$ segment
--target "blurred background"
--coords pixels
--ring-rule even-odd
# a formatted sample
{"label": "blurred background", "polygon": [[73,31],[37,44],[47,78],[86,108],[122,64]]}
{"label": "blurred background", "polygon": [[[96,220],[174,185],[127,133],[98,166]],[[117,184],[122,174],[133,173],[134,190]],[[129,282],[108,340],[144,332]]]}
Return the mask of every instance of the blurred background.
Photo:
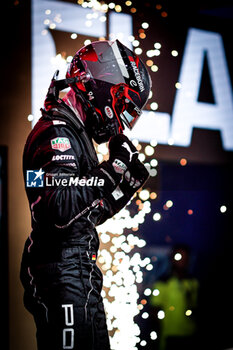
{"label": "blurred background", "polygon": [[[233,51],[232,47],[233,7],[231,1],[194,1],[183,3],[169,0],[123,1],[89,1],[15,0],[3,5],[1,27],[1,104],[0,137],[0,242],[2,311],[1,336],[8,345],[4,349],[17,350],[36,350],[35,329],[32,317],[23,307],[23,291],[19,279],[20,263],[24,242],[30,231],[30,213],[24,189],[22,169],[22,156],[25,140],[32,127],[37,121],[49,83],[55,70],[59,69],[62,77],[71,58],[79,48],[91,41],[117,38],[134,50],[146,64],[152,80],[152,90],[140,122],[129,136],[139,151],[140,159],[149,167],[151,176],[146,185],[119,214],[98,228],[101,242],[98,263],[104,274],[103,295],[104,299],[112,350],[160,349],[208,349],[225,350],[233,348],[232,323],[232,258],[233,236],[232,222],[233,134],[232,81],[233,73]],[[96,147],[100,161],[108,157],[106,144]]]}

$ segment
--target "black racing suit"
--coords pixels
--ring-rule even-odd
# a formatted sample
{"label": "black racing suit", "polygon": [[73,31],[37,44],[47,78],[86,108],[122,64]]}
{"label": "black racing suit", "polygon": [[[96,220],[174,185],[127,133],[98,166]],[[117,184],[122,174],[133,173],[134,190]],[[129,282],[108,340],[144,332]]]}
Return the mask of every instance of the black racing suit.
{"label": "black racing suit", "polygon": [[[32,231],[25,244],[21,267],[21,280],[25,290],[24,299],[25,307],[33,314],[37,328],[37,341],[39,350],[59,350],[63,349],[88,350],[109,350],[110,348],[105,316],[101,294],[102,284],[102,273],[96,265],[99,241],[95,226],[113,216],[114,212],[105,197],[115,189],[120,180],[119,176],[114,179],[106,169],[112,165],[104,162],[107,167],[103,168],[98,162],[94,147],[83,126],[74,113],[64,102],[60,102],[47,112],[42,111],[42,116],[29,135],[24,149],[23,164],[26,188],[31,212]],[[27,170],[44,171],[44,187],[29,187]],[[96,180],[90,186],[72,182],[76,177]],[[126,198],[122,207],[128,202],[129,198]],[[98,180],[102,181],[98,187]]]}

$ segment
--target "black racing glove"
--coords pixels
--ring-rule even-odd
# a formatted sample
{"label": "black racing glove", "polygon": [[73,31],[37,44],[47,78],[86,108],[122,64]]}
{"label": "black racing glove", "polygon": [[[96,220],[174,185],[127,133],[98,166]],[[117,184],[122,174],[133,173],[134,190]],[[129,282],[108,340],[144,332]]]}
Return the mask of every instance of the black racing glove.
{"label": "black racing glove", "polygon": [[135,161],[129,168],[125,173],[123,178],[121,182],[111,194],[111,195],[106,198],[110,205],[112,210],[112,216],[121,210],[128,202],[136,191],[140,188],[145,184],[149,177],[149,173],[143,163],[142,164],[137,158]]}
{"label": "black racing glove", "polygon": [[109,143],[108,148],[109,146],[109,160],[113,166],[116,173],[124,174],[131,164],[133,164],[138,157],[138,152],[137,150],[130,140],[123,134],[118,134],[118,135],[111,137]]}
{"label": "black racing glove", "polygon": [[101,163],[97,168],[92,171],[92,175],[97,176],[104,179],[104,183],[103,189],[106,194],[111,194],[112,192],[120,182],[122,180],[122,176],[127,170],[136,160],[138,157],[138,152],[130,140],[123,134],[119,134],[110,138],[109,145],[109,160]]}
{"label": "black racing glove", "polygon": [[120,184],[121,189],[127,196],[131,198],[135,192],[145,184],[149,177],[149,173],[144,164],[137,159],[135,161],[129,169],[125,172],[124,177],[121,183]]}

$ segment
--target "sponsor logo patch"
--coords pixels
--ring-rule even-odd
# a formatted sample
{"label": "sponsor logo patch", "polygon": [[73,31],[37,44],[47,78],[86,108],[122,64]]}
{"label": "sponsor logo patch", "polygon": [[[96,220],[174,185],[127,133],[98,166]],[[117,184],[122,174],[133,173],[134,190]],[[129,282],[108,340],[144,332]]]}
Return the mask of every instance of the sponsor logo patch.
{"label": "sponsor logo patch", "polygon": [[51,145],[52,149],[58,150],[62,152],[64,152],[71,148],[71,145],[69,139],[65,137],[58,137],[51,140]]}
{"label": "sponsor logo patch", "polygon": [[53,125],[60,125],[61,124],[66,125],[66,122],[58,120],[54,120],[52,121]]}
{"label": "sponsor logo patch", "polygon": [[115,190],[112,192],[112,196],[113,196],[115,200],[117,200],[124,196],[124,194],[121,190],[119,186],[117,186]]}
{"label": "sponsor logo patch", "polygon": [[72,155],[53,155],[52,160],[53,161],[58,161],[62,160],[60,161],[69,160],[73,160],[76,158]]}
{"label": "sponsor logo patch", "polygon": [[130,162],[131,162],[133,155],[134,154],[138,154],[138,151],[132,152],[129,145],[125,142],[122,144],[122,148],[123,147],[129,152],[130,158]]}
{"label": "sponsor logo patch", "polygon": [[108,106],[105,106],[104,110],[107,117],[111,119],[113,118],[113,113],[112,109]]}
{"label": "sponsor logo patch", "polygon": [[115,159],[112,164],[116,172],[122,174],[126,171],[127,167],[121,160],[117,159]]}

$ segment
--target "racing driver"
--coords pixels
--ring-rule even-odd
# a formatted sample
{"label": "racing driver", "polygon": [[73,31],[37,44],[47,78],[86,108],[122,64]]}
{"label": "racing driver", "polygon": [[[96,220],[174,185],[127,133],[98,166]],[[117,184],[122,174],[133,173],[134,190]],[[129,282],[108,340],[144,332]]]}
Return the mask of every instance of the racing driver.
{"label": "racing driver", "polygon": [[[87,350],[109,350],[110,346],[101,292],[102,286],[102,274],[96,263],[99,245],[98,235],[95,227],[113,216],[124,207],[136,191],[144,184],[148,177],[148,172],[138,158],[138,153],[132,142],[122,133],[126,125],[130,130],[139,117],[142,109],[147,101],[151,87],[150,77],[143,62],[129,49],[117,40],[113,41],[104,41],[92,42],[75,53],[64,80],[58,80],[56,71],[49,87],[41,117],[28,136],[23,155],[23,167],[26,191],[30,206],[32,231],[25,244],[21,266],[21,279],[24,289],[24,302],[26,309],[33,314],[37,330],[37,342],[38,350],[60,350],[64,349]],[[109,160],[99,163],[93,143],[99,144],[108,142]],[[70,87],[63,99],[59,97],[59,91]]]}

